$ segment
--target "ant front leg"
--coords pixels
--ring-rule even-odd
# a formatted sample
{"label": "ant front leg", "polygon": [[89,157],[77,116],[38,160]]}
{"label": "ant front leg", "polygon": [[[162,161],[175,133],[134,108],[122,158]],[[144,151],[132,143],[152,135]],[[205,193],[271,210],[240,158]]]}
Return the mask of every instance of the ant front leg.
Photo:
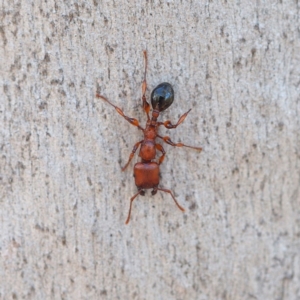
{"label": "ant front leg", "polygon": [[128,161],[124,167],[123,166],[122,171],[126,171],[125,170],[128,166],[134,156],[135,153],[138,148],[143,141],[143,140],[135,144],[131,153]]}
{"label": "ant front leg", "polygon": [[123,113],[122,109],[121,109],[113,104],[106,98],[103,96],[99,94],[96,94],[96,97],[101,99],[105,101],[115,108],[115,110],[131,124],[137,127],[141,130],[144,131],[144,129],[139,125],[139,121],[137,119],[133,118],[131,118],[127,116]]}
{"label": "ant front leg", "polygon": [[175,125],[172,124],[170,120],[168,120],[164,122],[158,122],[159,127],[160,125],[164,125],[165,127],[169,129],[173,129],[175,128],[183,122],[188,114],[191,110],[190,108],[189,110],[180,117],[178,121]]}
{"label": "ant front leg", "polygon": [[145,67],[144,75],[144,79],[142,85],[142,94],[143,108],[147,115],[147,119],[149,120],[150,119],[149,114],[150,110],[150,106],[148,102],[146,101],[146,97],[145,95],[147,87],[146,77],[147,65],[147,54],[146,50],[143,51],[144,55]]}
{"label": "ant front leg", "polygon": [[202,151],[202,148],[200,147],[189,146],[182,143],[176,143],[172,142],[170,138],[167,136],[163,137],[158,135],[156,136],[164,140],[164,142],[165,142],[170,145],[176,147],[186,147],[194,149],[200,151]]}

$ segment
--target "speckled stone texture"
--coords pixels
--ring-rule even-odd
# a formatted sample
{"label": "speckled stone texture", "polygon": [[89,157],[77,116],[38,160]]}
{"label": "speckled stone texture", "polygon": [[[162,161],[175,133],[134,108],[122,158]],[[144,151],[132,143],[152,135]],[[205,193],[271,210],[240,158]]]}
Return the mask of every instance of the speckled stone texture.
{"label": "speckled stone texture", "polygon": [[[300,299],[300,1],[220,1],[159,1],[107,0],[65,1],[3,0],[0,7],[0,299],[176,299],[181,300]],[[160,169],[161,187],[170,189],[187,212],[181,213],[168,193],[159,192],[153,197],[149,191],[135,200],[129,225],[125,225],[130,199],[137,191],[133,176],[133,166],[138,160],[137,154],[126,172],[121,172],[135,143],[142,139],[141,132],[119,116],[111,106],[94,96],[97,91],[144,125],[147,120],[141,106],[141,86],[144,71],[143,49],[148,51],[147,99],[160,82],[172,83],[175,94],[174,102],[160,117],[160,121],[171,119],[174,124],[182,114],[192,108],[186,120],[175,130],[160,129],[161,135],[168,135],[173,141],[203,147],[202,153],[185,148],[174,148],[165,144],[166,158]]]}

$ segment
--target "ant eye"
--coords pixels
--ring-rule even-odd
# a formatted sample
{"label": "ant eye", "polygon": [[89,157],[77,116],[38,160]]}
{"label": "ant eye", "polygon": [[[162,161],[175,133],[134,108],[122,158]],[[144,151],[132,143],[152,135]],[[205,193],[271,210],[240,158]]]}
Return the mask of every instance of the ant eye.
{"label": "ant eye", "polygon": [[160,84],[152,91],[151,96],[151,100],[152,108],[159,111],[163,111],[166,109],[173,103],[174,99],[174,91],[171,85],[170,84],[165,82]]}

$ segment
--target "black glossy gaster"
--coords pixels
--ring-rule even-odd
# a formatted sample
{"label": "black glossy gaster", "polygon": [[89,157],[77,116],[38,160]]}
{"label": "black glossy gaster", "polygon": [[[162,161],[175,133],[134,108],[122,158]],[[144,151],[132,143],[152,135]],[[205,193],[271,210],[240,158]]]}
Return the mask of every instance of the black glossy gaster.
{"label": "black glossy gaster", "polygon": [[152,91],[151,96],[151,100],[152,108],[159,111],[163,111],[166,109],[173,103],[174,99],[174,91],[172,87],[169,83],[165,82],[160,84]]}

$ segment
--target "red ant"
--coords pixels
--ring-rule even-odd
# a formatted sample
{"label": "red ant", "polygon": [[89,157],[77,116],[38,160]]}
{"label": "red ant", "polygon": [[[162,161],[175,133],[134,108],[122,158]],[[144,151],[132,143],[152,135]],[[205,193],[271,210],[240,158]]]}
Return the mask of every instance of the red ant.
{"label": "red ant", "polygon": [[[122,172],[127,168],[139,146],[141,146],[139,154],[141,158],[141,162],[135,163],[134,170],[135,183],[139,191],[130,199],[130,206],[128,216],[125,223],[128,225],[130,218],[133,200],[139,195],[145,196],[145,189],[153,189],[151,193],[155,195],[158,190],[169,193],[172,197],[179,210],[184,211],[184,207],[181,207],[170,190],[157,187],[159,184],[159,165],[163,162],[166,153],[161,144],[156,143],[156,138],[159,138],[168,144],[175,147],[187,147],[201,151],[202,147],[196,147],[188,146],[182,143],[175,143],[167,136],[162,137],[158,133],[158,127],[164,125],[167,129],[171,129],[175,128],[184,121],[191,109],[189,110],[180,117],[177,123],[173,125],[170,120],[163,122],[158,122],[157,119],[161,111],[163,111],[169,107],[173,102],[174,98],[174,92],[172,86],[168,83],[165,82],[160,84],[151,92],[152,118],[149,117],[150,107],[149,103],[146,100],[145,94],[147,87],[146,77],[147,63],[147,52],[144,51],[145,66],[144,79],[142,85],[142,94],[143,108],[147,115],[147,121],[145,129],[140,126],[138,120],[125,115],[121,109],[113,104],[106,98],[102,95],[96,94],[96,97],[101,98],[115,108],[115,110],[131,124],[137,127],[143,132],[144,138],[135,144],[126,165],[122,168]],[[158,163],[154,161],[156,154],[156,150],[160,151],[162,154],[159,159]]]}

